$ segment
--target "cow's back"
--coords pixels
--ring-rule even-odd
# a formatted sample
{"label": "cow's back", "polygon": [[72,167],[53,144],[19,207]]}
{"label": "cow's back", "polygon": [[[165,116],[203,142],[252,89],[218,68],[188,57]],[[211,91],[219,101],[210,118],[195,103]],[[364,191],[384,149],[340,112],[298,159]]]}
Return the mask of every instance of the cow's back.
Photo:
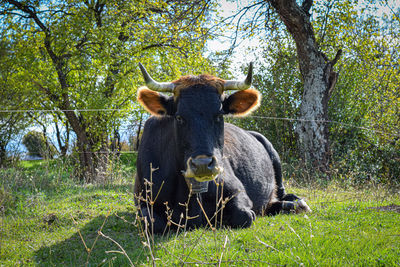
{"label": "cow's back", "polygon": [[268,153],[264,146],[249,132],[231,124],[225,123],[225,132],[224,157],[232,169],[235,175],[243,184],[248,195],[253,203],[253,209],[258,213],[267,206],[271,199],[275,188],[274,172],[272,162]]}

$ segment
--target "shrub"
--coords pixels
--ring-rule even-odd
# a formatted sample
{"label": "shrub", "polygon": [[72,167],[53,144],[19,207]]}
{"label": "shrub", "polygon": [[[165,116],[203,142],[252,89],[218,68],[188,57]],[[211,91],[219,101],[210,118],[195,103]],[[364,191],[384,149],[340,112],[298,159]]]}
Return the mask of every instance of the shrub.
{"label": "shrub", "polygon": [[49,142],[47,138],[42,132],[34,131],[29,131],[23,138],[22,142],[27,149],[28,150],[28,154],[32,156],[38,156],[44,158],[53,158],[57,151],[55,147]]}

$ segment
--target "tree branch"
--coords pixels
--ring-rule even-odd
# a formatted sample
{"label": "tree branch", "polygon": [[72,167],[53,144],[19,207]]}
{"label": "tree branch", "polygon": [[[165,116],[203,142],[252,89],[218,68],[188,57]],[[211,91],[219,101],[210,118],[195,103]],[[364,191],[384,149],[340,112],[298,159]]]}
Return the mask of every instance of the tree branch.
{"label": "tree branch", "polygon": [[154,44],[153,44],[146,46],[142,48],[142,51],[147,50],[152,48],[161,47],[169,47],[179,49],[181,49],[181,47],[175,46],[177,45],[162,43],[156,43]]}
{"label": "tree branch", "polygon": [[297,4],[295,0],[269,0],[269,1],[281,18],[289,32],[295,41],[296,45],[300,69],[303,76],[307,74],[315,63],[321,56],[315,37],[314,31],[309,17],[301,7]]}
{"label": "tree branch", "polygon": [[[38,26],[46,33],[49,33],[49,30],[39,18],[38,19],[37,13],[34,7],[32,7],[28,6],[23,3],[13,0],[7,0],[7,2],[13,5],[19,9],[20,10],[30,15],[28,16],[33,19]],[[31,8],[33,9],[30,9]]]}
{"label": "tree branch", "polygon": [[60,101],[60,97],[57,95],[53,93],[47,88],[43,86],[38,82],[37,81],[33,81],[34,84],[42,91],[46,94],[53,103],[57,103],[55,102]]}
{"label": "tree branch", "polygon": [[340,58],[342,54],[342,49],[339,49],[337,52],[335,57],[331,62],[332,67],[335,65]]}
{"label": "tree branch", "polygon": [[302,7],[301,7],[305,13],[309,15],[310,17],[310,13],[309,12],[313,4],[313,0],[304,0],[302,4]]}

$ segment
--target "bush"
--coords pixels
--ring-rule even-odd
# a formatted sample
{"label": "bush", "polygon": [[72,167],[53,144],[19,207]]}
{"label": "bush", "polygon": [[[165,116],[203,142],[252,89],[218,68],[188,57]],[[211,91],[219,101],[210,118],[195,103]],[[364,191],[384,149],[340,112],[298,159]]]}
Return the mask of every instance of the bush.
{"label": "bush", "polygon": [[27,149],[28,150],[28,154],[32,156],[36,156],[44,158],[53,158],[56,153],[56,149],[47,139],[42,132],[33,131],[29,131],[23,138],[22,142]]}

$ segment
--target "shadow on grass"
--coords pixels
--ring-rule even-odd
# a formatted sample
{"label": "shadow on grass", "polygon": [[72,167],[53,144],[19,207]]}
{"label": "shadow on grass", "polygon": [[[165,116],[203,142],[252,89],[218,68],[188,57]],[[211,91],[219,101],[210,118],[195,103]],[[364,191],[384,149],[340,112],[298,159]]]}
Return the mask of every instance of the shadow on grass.
{"label": "shadow on grass", "polygon": [[135,213],[124,213],[112,214],[106,218],[106,216],[99,216],[95,218],[78,230],[77,226],[74,235],[63,241],[50,246],[43,247],[35,252],[35,259],[37,264],[43,266],[95,266],[104,265],[129,266],[130,262],[126,256],[122,254],[122,250],[112,241],[98,234],[99,229],[105,235],[109,237],[119,244],[125,251],[134,265],[138,264],[147,263],[149,259],[149,255],[148,250],[144,248],[137,229],[133,224],[135,217]]}

